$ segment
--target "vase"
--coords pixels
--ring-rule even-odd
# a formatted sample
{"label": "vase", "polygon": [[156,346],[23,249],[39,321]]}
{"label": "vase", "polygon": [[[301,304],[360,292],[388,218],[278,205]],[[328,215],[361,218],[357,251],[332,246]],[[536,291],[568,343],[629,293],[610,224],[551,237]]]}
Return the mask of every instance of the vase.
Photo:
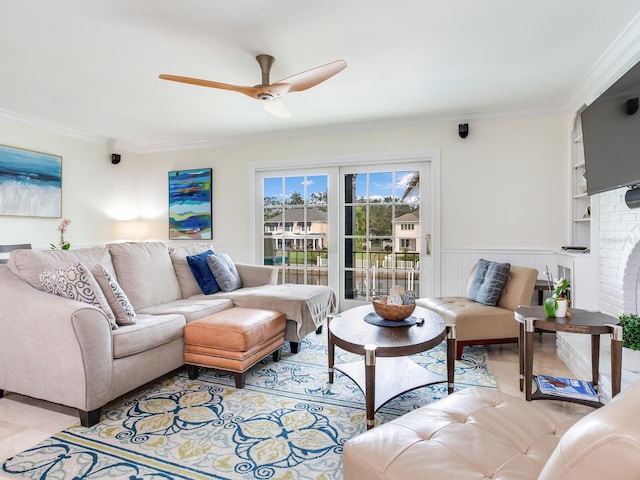
{"label": "vase", "polygon": [[622,363],[622,369],[633,372],[640,372],[640,350],[634,350],[624,347],[623,346]]}
{"label": "vase", "polygon": [[556,299],[556,308],[555,317],[559,318],[563,318],[566,317],[568,308],[568,300],[565,298],[560,298]]}
{"label": "vase", "polygon": [[545,312],[548,317],[564,318],[567,314],[568,306],[568,300],[565,298],[550,297],[545,300],[544,305]]}

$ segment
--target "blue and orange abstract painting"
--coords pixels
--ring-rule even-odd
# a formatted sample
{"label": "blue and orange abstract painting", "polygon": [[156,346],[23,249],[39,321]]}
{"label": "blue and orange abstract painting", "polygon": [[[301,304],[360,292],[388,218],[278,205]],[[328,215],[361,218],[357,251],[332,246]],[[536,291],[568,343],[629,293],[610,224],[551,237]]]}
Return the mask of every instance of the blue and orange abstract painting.
{"label": "blue and orange abstract painting", "polygon": [[54,155],[0,145],[0,215],[47,217],[61,217],[61,193],[62,157]]}
{"label": "blue and orange abstract painting", "polygon": [[169,239],[212,239],[212,168],[186,170],[169,172]]}

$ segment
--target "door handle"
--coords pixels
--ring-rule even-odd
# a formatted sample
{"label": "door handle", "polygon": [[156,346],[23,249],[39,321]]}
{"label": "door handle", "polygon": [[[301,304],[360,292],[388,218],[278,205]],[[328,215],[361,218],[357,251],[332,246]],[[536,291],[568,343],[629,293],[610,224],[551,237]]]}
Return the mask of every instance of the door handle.
{"label": "door handle", "polygon": [[431,255],[431,234],[427,234],[425,237],[426,241],[426,255],[429,256]]}

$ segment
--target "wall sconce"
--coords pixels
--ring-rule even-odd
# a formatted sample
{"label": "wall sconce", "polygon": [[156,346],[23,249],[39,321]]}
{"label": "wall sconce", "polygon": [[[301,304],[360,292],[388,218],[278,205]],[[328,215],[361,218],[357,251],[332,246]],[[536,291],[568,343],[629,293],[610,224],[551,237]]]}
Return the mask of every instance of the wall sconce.
{"label": "wall sconce", "polygon": [[149,225],[147,222],[138,220],[133,220],[131,221],[123,221],[119,223],[120,231],[120,235],[121,239],[129,241],[139,241],[147,239],[149,236]]}
{"label": "wall sconce", "polygon": [[458,127],[458,131],[460,138],[464,139],[465,138],[468,136],[469,132],[469,127],[468,123],[463,123],[465,124],[459,124]]}

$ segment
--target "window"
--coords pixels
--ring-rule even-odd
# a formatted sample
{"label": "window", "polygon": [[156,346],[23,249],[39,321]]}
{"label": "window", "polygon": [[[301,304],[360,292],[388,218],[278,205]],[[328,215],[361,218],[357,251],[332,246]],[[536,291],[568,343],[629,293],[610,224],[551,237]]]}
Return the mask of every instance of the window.
{"label": "window", "polygon": [[[407,291],[418,292],[420,279],[420,253],[419,236],[416,232],[419,228],[419,223],[406,223],[407,219],[419,221],[421,201],[420,188],[420,170],[388,170],[384,171],[360,170],[356,168],[353,172],[344,173],[344,216],[345,232],[343,240],[344,244],[344,298],[363,301],[377,295],[387,295],[393,285],[403,285]],[[402,231],[412,231],[411,238],[400,237]]]}
{"label": "window", "polygon": [[[328,175],[265,176],[262,183],[263,188],[264,264],[281,266],[279,281],[283,283],[295,283],[328,285],[327,263],[328,253],[327,185]],[[270,230],[269,225],[283,225],[282,230]]]}
{"label": "window", "polygon": [[[266,264],[273,264],[279,269],[279,282],[329,285],[337,292],[340,311],[367,302],[373,293],[382,294],[396,283],[414,291],[415,297],[436,296],[434,280],[439,273],[439,236],[432,241],[432,231],[439,223],[437,198],[439,166],[439,153],[434,151],[415,156],[415,154],[351,158],[328,158],[316,160],[313,166],[302,168],[300,159],[292,159],[254,167],[256,190],[255,206],[257,214],[255,219],[256,251]],[[278,224],[278,230],[266,231],[264,226],[269,223]],[[286,232],[284,226],[289,221],[294,227]],[[380,219],[385,219],[386,227],[381,226]]]}

